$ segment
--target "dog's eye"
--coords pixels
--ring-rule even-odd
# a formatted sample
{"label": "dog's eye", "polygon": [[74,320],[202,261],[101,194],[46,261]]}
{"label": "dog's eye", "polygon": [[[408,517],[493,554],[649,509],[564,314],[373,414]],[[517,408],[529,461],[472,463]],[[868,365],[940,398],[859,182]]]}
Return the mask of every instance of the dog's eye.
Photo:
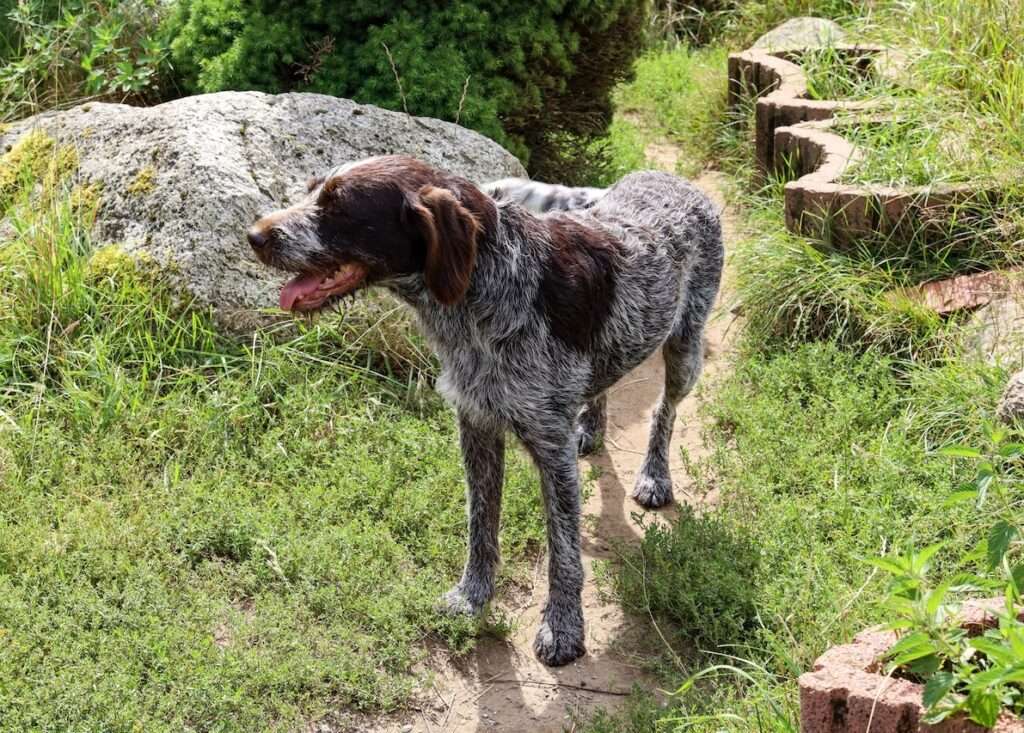
{"label": "dog's eye", "polygon": [[312,176],[307,179],[306,186],[308,194],[321,185],[326,179],[322,176]]}

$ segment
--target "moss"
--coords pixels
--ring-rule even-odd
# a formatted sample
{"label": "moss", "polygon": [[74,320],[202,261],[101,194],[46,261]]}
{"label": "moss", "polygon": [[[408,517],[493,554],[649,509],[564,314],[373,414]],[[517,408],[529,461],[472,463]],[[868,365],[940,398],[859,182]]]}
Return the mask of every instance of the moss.
{"label": "moss", "polygon": [[44,161],[51,155],[55,141],[40,130],[35,130],[18,139],[9,151],[0,158],[0,202],[8,199],[20,186],[25,179],[35,173],[41,173],[39,161]]}
{"label": "moss", "polygon": [[94,182],[87,184],[74,186],[69,195],[69,201],[79,221],[89,220],[90,224],[100,206],[103,187],[102,182]]}
{"label": "moss", "polygon": [[52,197],[62,183],[77,169],[79,161],[77,150],[71,145],[58,146],[54,140],[41,130],[34,130],[19,138],[8,152],[0,158],[0,209],[4,209],[10,201],[21,189],[34,186],[36,181],[41,181],[44,197]]}
{"label": "moss", "polygon": [[134,196],[142,196],[151,192],[155,186],[154,182],[156,173],[155,169],[151,166],[147,166],[141,169],[132,181],[127,188],[128,193]]}
{"label": "moss", "polygon": [[94,283],[106,279],[125,280],[155,286],[159,283],[157,266],[151,256],[144,252],[127,253],[119,244],[109,244],[95,250],[86,263],[86,279]]}
{"label": "moss", "polygon": [[45,172],[43,178],[44,194],[51,195],[57,192],[58,187],[72,175],[78,169],[79,159],[77,149],[70,145],[64,145],[57,148],[55,152],[46,162]]}

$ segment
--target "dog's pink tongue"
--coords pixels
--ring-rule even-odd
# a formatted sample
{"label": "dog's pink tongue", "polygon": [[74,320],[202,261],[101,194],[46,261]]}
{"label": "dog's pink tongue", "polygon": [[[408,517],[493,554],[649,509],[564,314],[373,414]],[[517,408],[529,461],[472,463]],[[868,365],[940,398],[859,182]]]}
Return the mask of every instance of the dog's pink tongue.
{"label": "dog's pink tongue", "polygon": [[299,275],[288,282],[282,289],[280,294],[279,303],[282,310],[291,310],[296,301],[303,297],[315,292],[322,281],[323,277],[316,275]]}

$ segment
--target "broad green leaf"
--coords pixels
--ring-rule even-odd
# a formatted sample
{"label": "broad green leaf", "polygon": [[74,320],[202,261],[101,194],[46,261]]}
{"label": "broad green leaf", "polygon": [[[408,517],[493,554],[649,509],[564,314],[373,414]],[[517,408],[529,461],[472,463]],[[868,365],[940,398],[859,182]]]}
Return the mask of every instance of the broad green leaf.
{"label": "broad green leaf", "polygon": [[982,458],[983,454],[978,450],[969,446],[963,445],[951,445],[940,448],[936,452],[937,454],[949,457],[964,458]]}
{"label": "broad green leaf", "polygon": [[999,447],[999,455],[1005,458],[1016,458],[1024,454],[1024,444],[1018,443],[1009,443]]}
{"label": "broad green leaf", "polygon": [[1004,520],[1000,520],[990,530],[988,536],[988,550],[987,555],[990,569],[997,567],[1001,562],[1010,545],[1017,536],[1017,529]]}
{"label": "broad green leaf", "polygon": [[940,670],[944,660],[938,655],[933,653],[921,657],[907,662],[905,666],[913,672],[923,678],[929,678]]}
{"label": "broad green leaf", "polygon": [[953,580],[947,580],[934,589],[927,595],[925,607],[928,615],[934,619],[938,620],[939,613]]}
{"label": "broad green leaf", "polygon": [[918,573],[923,574],[926,570],[932,557],[941,549],[944,543],[938,542],[925,548],[918,553],[914,554],[912,558],[912,569]]}
{"label": "broad green leaf", "polygon": [[973,648],[983,653],[992,661],[998,664],[1009,666],[1018,661],[1009,646],[1001,643],[993,639],[983,636],[968,640],[968,644]]}
{"label": "broad green leaf", "polygon": [[936,651],[934,643],[924,632],[915,632],[901,639],[888,650],[887,655],[895,665],[900,666],[934,655]]}
{"label": "broad green leaf", "polygon": [[1024,561],[1015,565],[1011,570],[1011,578],[1016,590],[1017,594],[1024,594]]}
{"label": "broad green leaf", "polygon": [[944,502],[944,507],[950,507],[973,500],[977,497],[979,493],[977,489],[968,489],[952,493]]}
{"label": "broad green leaf", "polygon": [[929,724],[935,725],[941,722],[960,710],[958,705],[946,706],[933,710],[927,710],[923,721]]}
{"label": "broad green leaf", "polygon": [[932,708],[945,697],[957,682],[957,678],[952,673],[944,671],[939,671],[930,677],[925,685],[923,693],[923,699],[924,705],[928,708]]}
{"label": "broad green leaf", "polygon": [[977,490],[977,506],[979,507],[983,505],[987,496],[988,491],[992,483],[994,477],[992,473],[979,473],[978,477],[975,479],[974,484]]}
{"label": "broad green leaf", "polygon": [[873,558],[868,558],[864,561],[893,575],[901,575],[907,573],[909,569],[897,561],[902,558],[892,557],[877,557]]}
{"label": "broad green leaf", "polygon": [[987,728],[994,726],[998,719],[1001,707],[1000,700],[994,693],[973,693],[968,695],[966,704],[970,719]]}

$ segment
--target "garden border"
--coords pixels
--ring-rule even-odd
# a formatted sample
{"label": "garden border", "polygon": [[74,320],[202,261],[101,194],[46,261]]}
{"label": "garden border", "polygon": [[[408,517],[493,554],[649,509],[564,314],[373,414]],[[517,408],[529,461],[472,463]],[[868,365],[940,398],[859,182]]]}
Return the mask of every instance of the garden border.
{"label": "garden border", "polygon": [[[744,101],[755,99],[754,143],[756,163],[763,174],[776,173],[792,178],[783,187],[786,229],[797,235],[818,240],[837,249],[849,249],[866,242],[884,245],[886,241],[916,237],[928,242],[941,237],[948,230],[954,215],[970,214],[976,203],[981,211],[1002,199],[1003,193],[997,186],[982,187],[972,184],[900,187],[896,186],[843,184],[839,181],[850,165],[862,159],[864,154],[838,132],[844,122],[836,118],[836,112],[864,113],[863,124],[883,124],[885,119],[869,114],[876,106],[870,102],[810,99],[805,70],[794,60],[813,48],[809,46],[773,52],[755,48],[728,55],[728,108],[735,111]],[[962,302],[955,298],[936,310],[942,314],[986,304],[1001,292],[999,287],[991,288],[1003,276],[987,272],[907,289],[902,293],[930,307],[934,298],[927,298],[929,285],[954,294],[965,290],[960,280],[977,277],[987,295],[978,297],[979,288],[967,287],[973,294]],[[879,58],[899,53],[883,46],[836,44],[831,48],[854,57],[857,65],[865,69]]]}
{"label": "garden border", "polygon": [[[811,671],[799,676],[801,733],[862,733],[869,728],[874,733],[982,733],[987,730],[960,715],[935,725],[924,724],[923,685],[903,679],[887,676],[882,671],[881,657],[896,641],[896,633],[871,629],[857,635],[852,643],[831,648],[817,659]],[[1006,604],[1002,598],[966,602],[960,610],[961,626],[973,636],[998,623],[993,611]],[[1004,713],[991,733],[1024,733],[1024,720]]]}

